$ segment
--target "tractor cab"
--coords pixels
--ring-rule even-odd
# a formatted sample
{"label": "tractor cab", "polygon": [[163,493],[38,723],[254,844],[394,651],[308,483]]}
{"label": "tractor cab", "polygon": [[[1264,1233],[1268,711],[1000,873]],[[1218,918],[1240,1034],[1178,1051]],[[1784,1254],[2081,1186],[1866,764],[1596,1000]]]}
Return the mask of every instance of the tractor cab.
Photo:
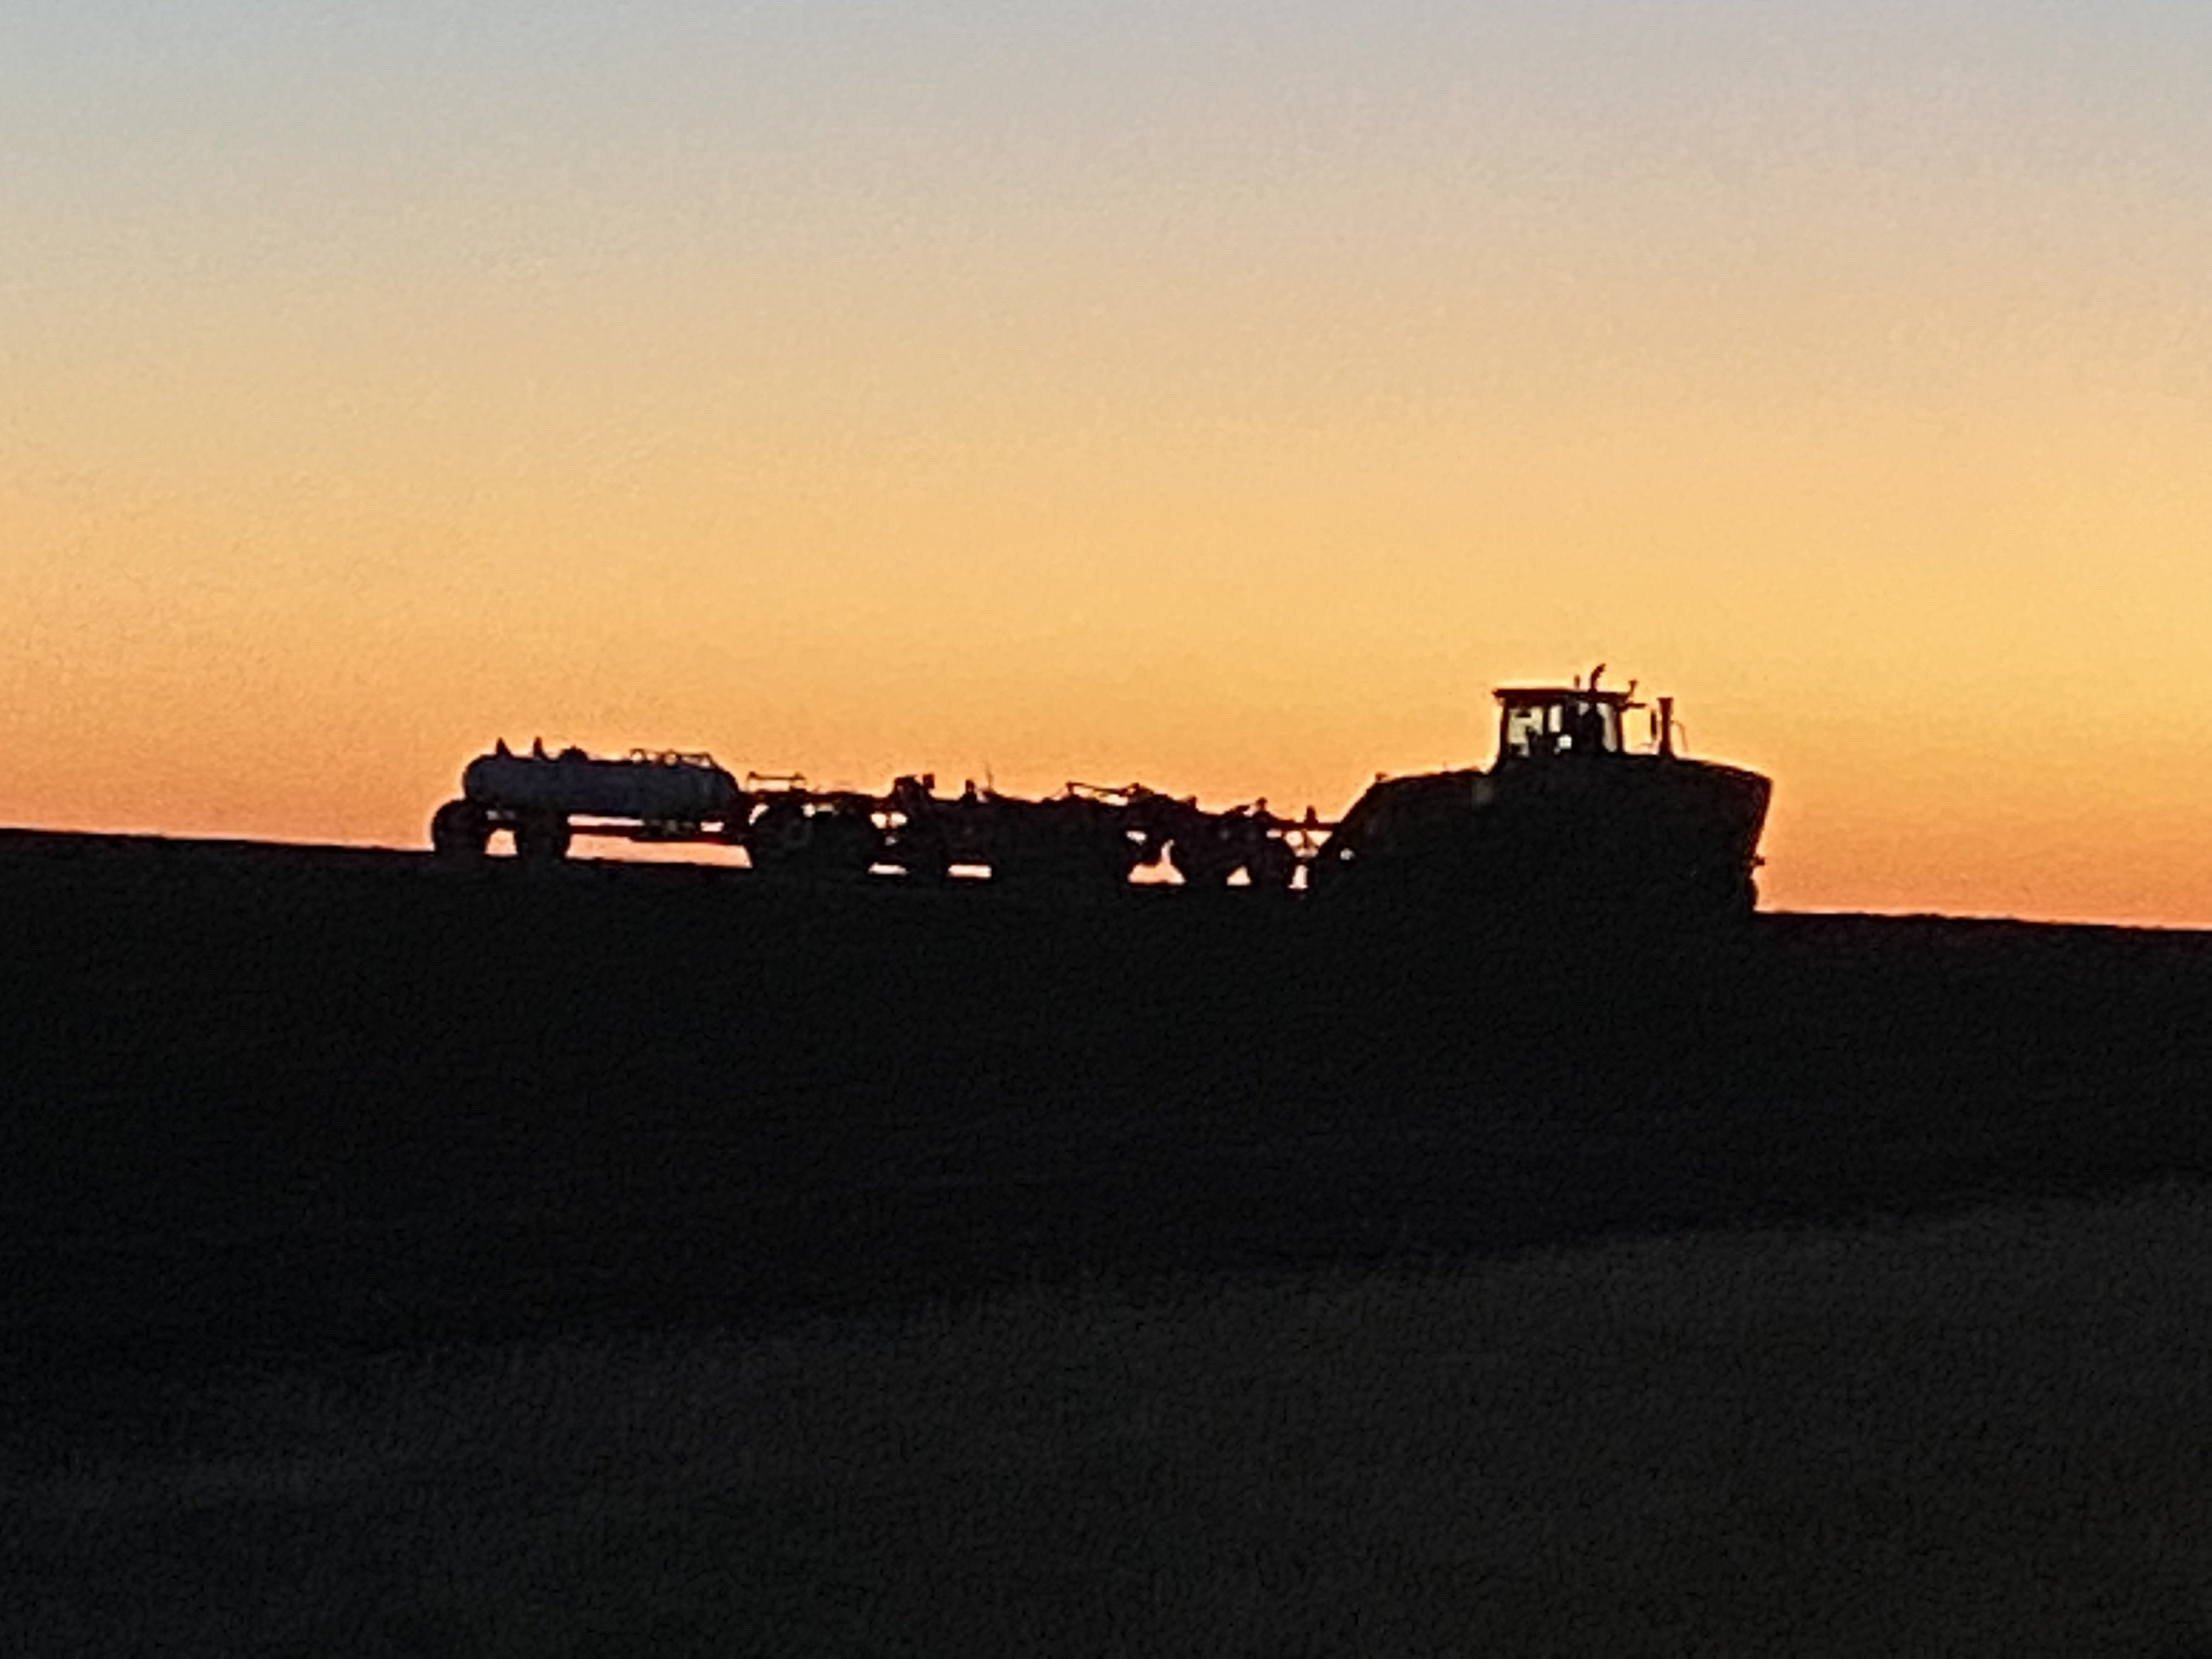
{"label": "tractor cab", "polygon": [[1506,688],[1495,691],[1501,709],[1498,755],[1500,763],[1571,756],[1579,759],[1624,753],[1623,716],[1626,710],[1644,706],[1632,701],[1632,690],[1597,690],[1594,673],[1591,686]]}

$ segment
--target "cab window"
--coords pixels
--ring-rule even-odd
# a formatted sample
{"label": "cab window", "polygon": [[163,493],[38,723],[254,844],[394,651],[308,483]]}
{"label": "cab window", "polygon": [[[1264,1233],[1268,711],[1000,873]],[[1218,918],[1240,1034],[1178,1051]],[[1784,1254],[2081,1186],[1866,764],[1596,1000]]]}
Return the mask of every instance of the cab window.
{"label": "cab window", "polygon": [[1508,705],[1504,712],[1500,753],[1525,758],[1561,753],[1619,753],[1622,749],[1619,708],[1609,702],[1564,698],[1557,701]]}
{"label": "cab window", "polygon": [[1552,740],[1557,731],[1556,720],[1547,722],[1547,715],[1556,715],[1556,708],[1543,704],[1519,704],[1508,706],[1504,713],[1501,752],[1522,757],[1550,753],[1554,746]]}

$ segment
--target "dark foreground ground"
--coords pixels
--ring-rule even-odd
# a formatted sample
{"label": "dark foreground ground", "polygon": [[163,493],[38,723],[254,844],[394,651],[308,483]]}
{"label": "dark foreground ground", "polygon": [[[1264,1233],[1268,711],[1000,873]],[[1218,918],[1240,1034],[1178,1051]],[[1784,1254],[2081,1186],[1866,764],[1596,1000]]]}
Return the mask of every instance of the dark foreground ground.
{"label": "dark foreground ground", "polygon": [[2212,1158],[2212,936],[1929,920],[1770,915],[1739,939],[1646,943],[1482,940],[1444,926],[1373,927],[1281,902],[1149,891],[1105,906],[1043,907],[999,892],[781,891],[738,871],[606,865],[457,874],[408,854],[19,835],[0,840],[0,1382],[39,1392],[70,1377],[555,1335],[735,1326],[1072,1281],[1133,1287],[1255,1270],[1449,1261],[1594,1237],[1848,1220],[2197,1179]]}

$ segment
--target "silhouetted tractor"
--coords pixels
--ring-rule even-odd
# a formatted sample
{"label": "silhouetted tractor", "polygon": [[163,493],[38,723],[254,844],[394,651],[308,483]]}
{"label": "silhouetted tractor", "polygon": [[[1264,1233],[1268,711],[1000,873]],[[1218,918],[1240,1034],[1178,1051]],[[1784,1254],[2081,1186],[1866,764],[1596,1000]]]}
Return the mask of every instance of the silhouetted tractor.
{"label": "silhouetted tractor", "polygon": [[1600,689],[1602,665],[1584,684],[1499,689],[1498,753],[1491,767],[1379,780],[1354,805],[1315,858],[1308,881],[1319,896],[1479,911],[1504,918],[1608,922],[1634,918],[1688,922],[1748,916],[1756,903],[1757,847],[1770,800],[1770,780],[1743,769],[1686,758],[1678,752],[1671,698],[1658,699],[1649,750],[1631,751],[1622,731],[1635,690]]}

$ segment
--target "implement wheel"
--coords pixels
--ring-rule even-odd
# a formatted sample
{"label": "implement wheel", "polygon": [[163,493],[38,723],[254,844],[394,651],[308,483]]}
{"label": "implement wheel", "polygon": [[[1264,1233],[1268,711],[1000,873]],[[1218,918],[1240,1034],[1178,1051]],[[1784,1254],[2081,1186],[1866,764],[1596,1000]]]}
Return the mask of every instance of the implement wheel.
{"label": "implement wheel", "polygon": [[1252,886],[1264,892],[1279,893],[1290,891],[1298,863],[1295,854],[1287,844],[1273,837],[1262,840],[1247,858],[1244,866]]}

